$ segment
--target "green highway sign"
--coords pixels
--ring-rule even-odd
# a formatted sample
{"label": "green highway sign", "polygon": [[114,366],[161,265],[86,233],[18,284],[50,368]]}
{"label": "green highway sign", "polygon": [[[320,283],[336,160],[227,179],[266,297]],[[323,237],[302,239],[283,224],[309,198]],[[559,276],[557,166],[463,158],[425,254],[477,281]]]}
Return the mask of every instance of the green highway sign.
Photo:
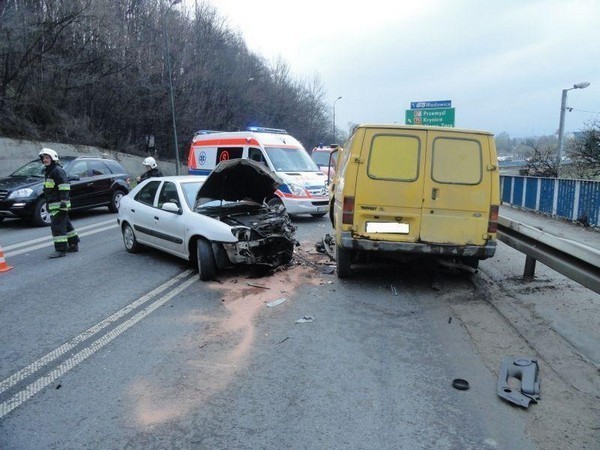
{"label": "green highway sign", "polygon": [[416,109],[406,110],[405,120],[405,124],[410,125],[429,125],[447,127],[454,127],[455,119],[455,108],[427,108],[425,109]]}

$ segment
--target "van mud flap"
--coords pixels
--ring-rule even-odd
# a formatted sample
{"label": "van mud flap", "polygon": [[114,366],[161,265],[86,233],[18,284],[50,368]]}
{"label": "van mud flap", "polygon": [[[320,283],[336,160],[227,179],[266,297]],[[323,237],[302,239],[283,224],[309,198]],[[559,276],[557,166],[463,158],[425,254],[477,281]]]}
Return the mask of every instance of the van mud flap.
{"label": "van mud flap", "polygon": [[[539,369],[538,364],[536,359],[524,357],[517,358],[509,357],[505,357],[500,368],[498,383],[498,395],[502,398],[517,405],[527,408],[530,402],[536,403],[540,398],[540,390]],[[509,378],[515,378],[521,381],[521,388],[520,392],[516,392],[509,383]]]}

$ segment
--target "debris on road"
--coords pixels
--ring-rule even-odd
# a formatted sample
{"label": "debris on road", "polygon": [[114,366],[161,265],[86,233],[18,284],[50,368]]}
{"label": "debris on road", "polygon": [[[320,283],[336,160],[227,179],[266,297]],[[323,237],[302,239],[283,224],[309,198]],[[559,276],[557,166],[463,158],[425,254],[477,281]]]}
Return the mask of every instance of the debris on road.
{"label": "debris on road", "polygon": [[314,321],[315,320],[314,317],[310,316],[303,316],[303,317],[295,321],[295,323],[309,323]]}
{"label": "debris on road", "polygon": [[392,294],[392,295],[397,296],[398,294],[398,292],[395,286],[393,285],[390,286]]}
{"label": "debris on road", "polygon": [[262,285],[254,283],[248,282],[246,282],[247,285],[253,287],[265,289],[270,289],[269,287]]}
{"label": "debris on road", "polygon": [[283,298],[282,298],[275,300],[271,302],[266,303],[266,306],[269,307],[273,307],[281,304],[287,300],[285,297]]}
{"label": "debris on road", "polygon": [[[537,403],[540,398],[540,390],[539,369],[538,364],[536,359],[525,357],[516,358],[512,357],[505,357],[500,367],[498,383],[498,395],[502,398],[517,405],[527,408],[531,402]],[[509,383],[511,378],[520,380],[521,384],[520,392],[515,392]]]}
{"label": "debris on road", "polygon": [[452,385],[455,389],[462,390],[467,390],[471,387],[468,381],[463,379],[457,378],[452,381]]}

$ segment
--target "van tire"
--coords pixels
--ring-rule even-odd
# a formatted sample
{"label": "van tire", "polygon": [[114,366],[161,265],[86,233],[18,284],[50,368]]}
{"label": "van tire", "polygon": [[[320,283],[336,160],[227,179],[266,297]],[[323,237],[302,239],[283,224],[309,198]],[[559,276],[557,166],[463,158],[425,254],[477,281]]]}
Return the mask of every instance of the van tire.
{"label": "van tire", "polygon": [[349,278],[351,273],[352,251],[341,247],[338,245],[336,245],[336,256],[337,274],[338,278],[342,279]]}
{"label": "van tire", "polygon": [[203,238],[197,238],[197,266],[200,280],[205,281],[213,280],[215,278],[216,270],[216,264],[211,243],[207,240]]}
{"label": "van tire", "polygon": [[463,257],[462,259],[462,263],[476,270],[478,269],[479,264],[480,260],[478,258],[472,257]]}

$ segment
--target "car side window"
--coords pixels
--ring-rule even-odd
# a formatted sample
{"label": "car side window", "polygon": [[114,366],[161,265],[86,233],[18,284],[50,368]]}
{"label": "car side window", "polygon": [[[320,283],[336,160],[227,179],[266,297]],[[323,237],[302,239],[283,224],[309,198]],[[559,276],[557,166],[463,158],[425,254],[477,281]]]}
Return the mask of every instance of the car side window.
{"label": "car side window", "polygon": [[135,196],[135,200],[141,203],[153,206],[155,197],[161,182],[159,181],[151,181],[140,190]]}
{"label": "car side window", "polygon": [[79,176],[79,178],[83,178],[88,177],[88,169],[87,162],[85,161],[77,161],[69,168],[68,172],[68,176]]}
{"label": "car side window", "polygon": [[158,205],[159,208],[162,208],[163,204],[168,202],[175,203],[178,207],[182,207],[180,202],[178,193],[175,184],[171,182],[164,182],[159,196]]}
{"label": "car side window", "polygon": [[91,167],[92,175],[95,176],[109,174],[111,173],[107,166],[101,161],[91,160],[93,161],[89,161],[90,167]]}

